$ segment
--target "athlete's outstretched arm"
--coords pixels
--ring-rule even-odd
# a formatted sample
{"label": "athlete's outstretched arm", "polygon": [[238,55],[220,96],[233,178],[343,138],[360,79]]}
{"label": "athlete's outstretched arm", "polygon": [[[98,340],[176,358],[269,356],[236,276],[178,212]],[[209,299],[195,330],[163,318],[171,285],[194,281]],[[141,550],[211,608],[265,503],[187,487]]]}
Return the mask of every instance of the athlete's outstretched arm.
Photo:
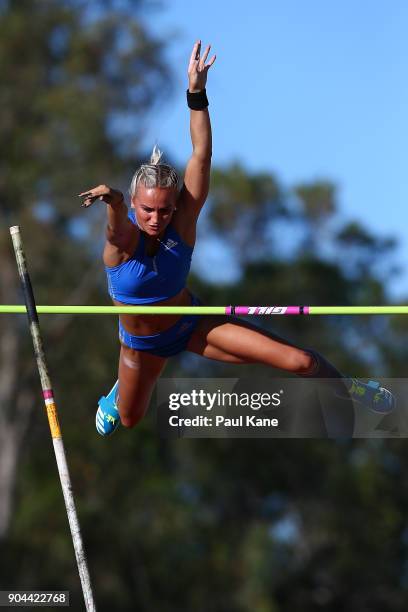
{"label": "athlete's outstretched arm", "polygon": [[[184,178],[184,183],[180,198],[185,206],[185,210],[198,216],[208,194],[212,151],[212,139],[211,126],[208,108],[196,110],[190,108],[190,131],[193,150],[192,155],[187,165]],[[188,68],[189,86],[188,92],[193,95],[193,106],[197,99],[196,105],[201,106],[201,101],[206,84],[208,71],[216,59],[214,54],[207,64],[205,64],[210,51],[210,45],[207,46],[201,59],[200,57],[201,41],[197,41],[193,48]]]}

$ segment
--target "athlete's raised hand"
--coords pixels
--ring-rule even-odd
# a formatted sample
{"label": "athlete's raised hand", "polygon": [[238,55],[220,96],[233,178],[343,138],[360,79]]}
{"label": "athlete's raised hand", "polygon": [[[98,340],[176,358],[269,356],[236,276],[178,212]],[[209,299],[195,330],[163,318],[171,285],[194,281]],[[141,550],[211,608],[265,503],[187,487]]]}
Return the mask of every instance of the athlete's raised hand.
{"label": "athlete's raised hand", "polygon": [[193,93],[201,91],[205,88],[206,84],[208,71],[215,61],[217,55],[213,55],[206,65],[206,61],[210,51],[211,45],[207,46],[202,57],[200,59],[201,45],[201,40],[198,40],[194,45],[191,55],[188,68],[189,87],[189,91]]}
{"label": "athlete's raised hand", "polygon": [[104,202],[113,206],[121,204],[124,199],[122,192],[114,189],[106,185],[100,185],[85,192],[78,194],[78,197],[84,198],[82,203],[82,207],[89,207],[97,200],[105,201]]}

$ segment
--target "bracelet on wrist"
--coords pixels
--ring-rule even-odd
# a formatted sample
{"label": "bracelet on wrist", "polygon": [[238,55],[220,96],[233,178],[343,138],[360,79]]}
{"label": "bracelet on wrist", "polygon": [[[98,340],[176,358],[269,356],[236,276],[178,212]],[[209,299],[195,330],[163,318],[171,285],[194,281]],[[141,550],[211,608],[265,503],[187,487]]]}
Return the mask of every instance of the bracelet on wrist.
{"label": "bracelet on wrist", "polygon": [[187,88],[187,103],[189,108],[193,110],[203,110],[208,107],[209,104],[205,87],[202,91],[192,93]]}

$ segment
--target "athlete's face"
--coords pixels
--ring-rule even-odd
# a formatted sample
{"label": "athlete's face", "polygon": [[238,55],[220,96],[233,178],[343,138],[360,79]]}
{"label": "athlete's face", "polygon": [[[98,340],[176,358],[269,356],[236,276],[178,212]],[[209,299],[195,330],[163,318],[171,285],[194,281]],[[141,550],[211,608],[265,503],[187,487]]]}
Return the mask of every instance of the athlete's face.
{"label": "athlete's face", "polygon": [[157,187],[151,188],[147,188],[143,185],[139,185],[135,195],[132,199],[132,207],[134,207],[136,216],[141,229],[149,235],[154,236],[158,236],[170,222],[175,207],[177,195],[177,189],[173,188],[161,188]]}

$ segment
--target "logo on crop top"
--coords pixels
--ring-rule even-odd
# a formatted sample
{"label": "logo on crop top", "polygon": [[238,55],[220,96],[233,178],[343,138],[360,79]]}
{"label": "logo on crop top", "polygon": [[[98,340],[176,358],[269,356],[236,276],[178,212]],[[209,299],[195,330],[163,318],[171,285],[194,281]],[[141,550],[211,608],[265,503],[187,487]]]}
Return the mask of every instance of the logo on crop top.
{"label": "logo on crop top", "polygon": [[173,240],[169,238],[170,239],[167,239],[166,243],[163,243],[162,241],[163,246],[168,250],[170,250],[178,244],[178,242]]}

